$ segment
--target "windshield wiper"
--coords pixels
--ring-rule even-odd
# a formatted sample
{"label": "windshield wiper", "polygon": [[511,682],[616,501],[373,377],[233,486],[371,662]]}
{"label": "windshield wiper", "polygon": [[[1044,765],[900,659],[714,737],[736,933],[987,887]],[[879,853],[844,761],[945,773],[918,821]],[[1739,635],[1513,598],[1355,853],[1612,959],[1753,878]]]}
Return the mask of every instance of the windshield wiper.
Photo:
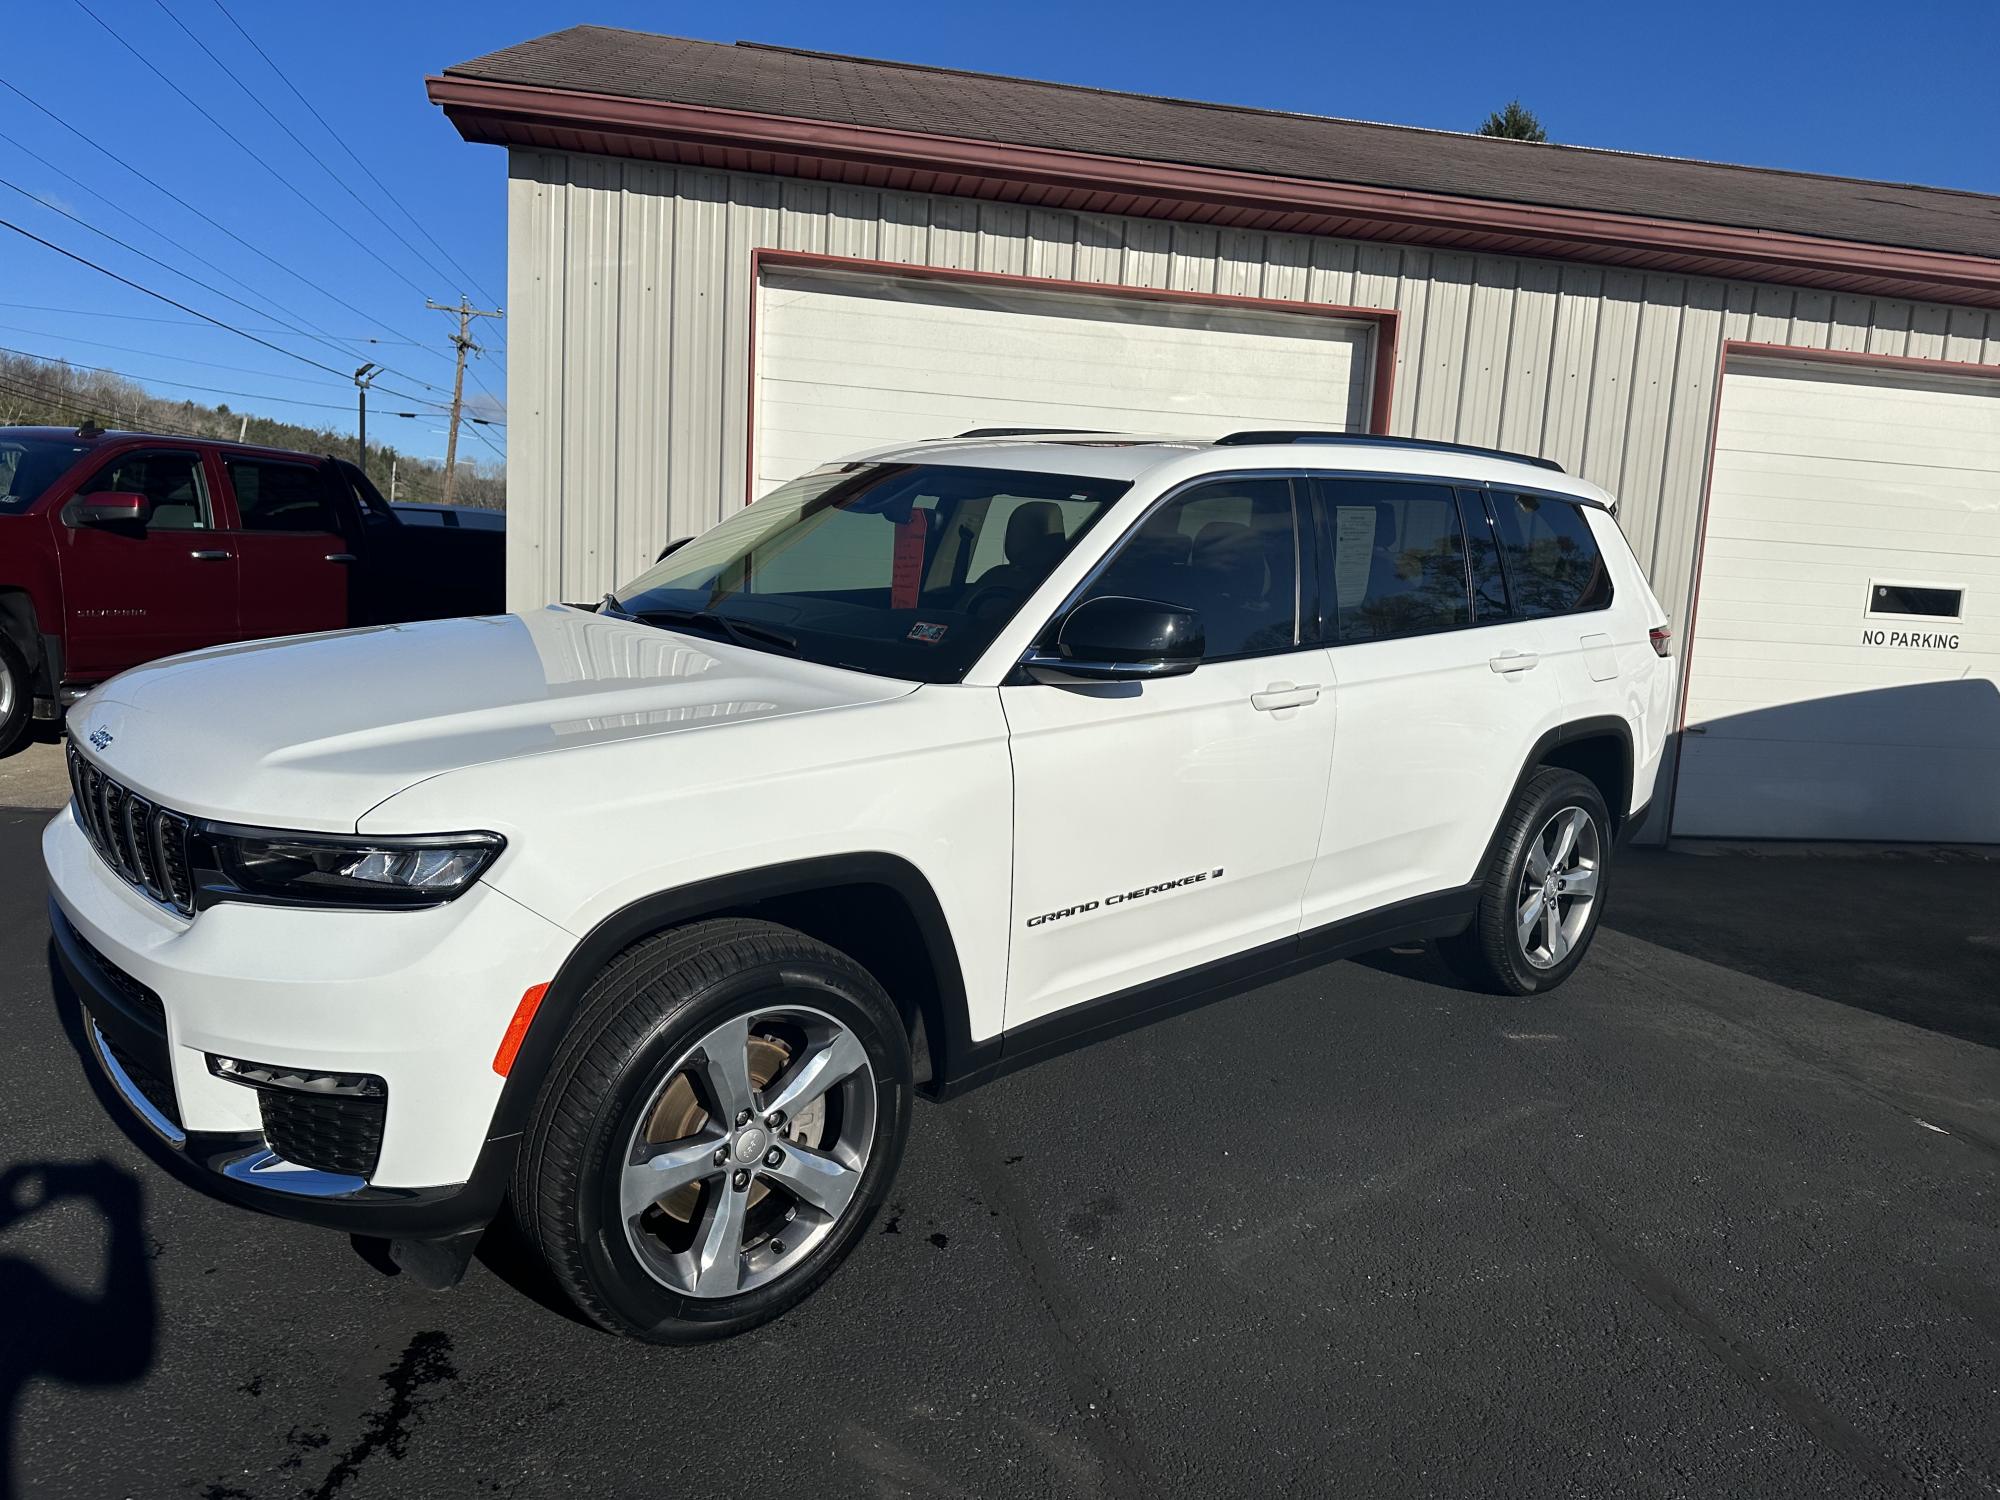
{"label": "windshield wiper", "polygon": [[771,646],[793,656],[799,655],[799,643],[794,637],[772,628],[727,617],[709,609],[693,610],[667,608],[629,609],[608,593],[599,605],[599,613],[614,613],[621,617],[654,624],[705,627],[738,645],[756,650],[760,645]]}

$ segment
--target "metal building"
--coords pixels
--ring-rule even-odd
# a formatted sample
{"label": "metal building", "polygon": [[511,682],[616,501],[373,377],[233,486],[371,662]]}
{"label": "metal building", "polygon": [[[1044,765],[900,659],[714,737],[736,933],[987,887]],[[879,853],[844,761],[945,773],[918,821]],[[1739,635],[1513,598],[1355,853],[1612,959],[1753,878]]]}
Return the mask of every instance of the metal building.
{"label": "metal building", "polygon": [[683,536],[817,462],[871,442],[1032,423],[1198,433],[1287,424],[1373,430],[1535,451],[1619,494],[1622,523],[1675,625],[1687,683],[1680,749],[1648,834],[2000,842],[2000,310],[2000,201],[1971,194],[1362,124],[739,44],[730,46],[582,26],[449,69],[428,87],[464,137],[510,149],[510,602],[594,599]]}

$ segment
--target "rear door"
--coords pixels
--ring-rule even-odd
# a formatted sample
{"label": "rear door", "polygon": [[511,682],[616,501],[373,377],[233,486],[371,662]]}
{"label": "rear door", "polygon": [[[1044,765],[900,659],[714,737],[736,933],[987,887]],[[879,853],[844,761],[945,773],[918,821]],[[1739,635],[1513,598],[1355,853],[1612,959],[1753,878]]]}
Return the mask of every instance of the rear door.
{"label": "rear door", "polygon": [[1541,622],[1518,619],[1510,607],[1483,503],[1475,491],[1461,497],[1446,481],[1358,477],[1317,480],[1327,578],[1327,633],[1339,722],[1319,853],[1303,907],[1308,953],[1316,929],[1349,917],[1453,890],[1471,881],[1531,747],[1559,719],[1561,698]]}
{"label": "rear door", "polygon": [[137,493],[152,502],[152,518],[144,525],[106,527],[57,524],[66,617],[66,675],[82,679],[102,678],[148,660],[235,639],[238,614],[238,560],[232,538],[218,530],[214,495],[216,475],[199,447],[163,444],[125,450],[107,460],[76,489],[76,496],[100,492]]}
{"label": "rear door", "polygon": [[224,454],[222,464],[235,513],[234,544],[238,552],[241,583],[240,637],[254,639],[335,629],[349,624],[351,573],[357,555],[342,528],[340,511],[322,465],[309,461]]}

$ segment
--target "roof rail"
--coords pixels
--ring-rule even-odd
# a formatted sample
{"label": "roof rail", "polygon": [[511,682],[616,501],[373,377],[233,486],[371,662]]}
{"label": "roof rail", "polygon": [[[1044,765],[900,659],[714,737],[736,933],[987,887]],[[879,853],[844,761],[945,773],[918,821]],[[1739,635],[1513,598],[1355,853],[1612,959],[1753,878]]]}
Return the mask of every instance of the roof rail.
{"label": "roof rail", "polygon": [[1546,457],[1453,442],[1372,434],[1298,430],[1249,430],[1229,434],[1216,440],[1215,446],[1307,444],[1378,446],[1423,450],[1453,452],[1525,463],[1558,473],[1565,472],[1559,463]]}
{"label": "roof rail", "polygon": [[1013,437],[1053,435],[1093,435],[1103,433],[1104,429],[1081,429],[1061,427],[989,427],[971,429],[955,434],[958,439]]}

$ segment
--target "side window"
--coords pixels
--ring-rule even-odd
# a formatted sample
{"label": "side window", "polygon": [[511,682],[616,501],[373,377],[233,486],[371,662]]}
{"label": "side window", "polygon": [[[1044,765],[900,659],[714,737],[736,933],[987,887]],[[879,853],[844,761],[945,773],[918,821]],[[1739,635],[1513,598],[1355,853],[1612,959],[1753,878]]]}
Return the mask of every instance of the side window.
{"label": "side window", "polygon": [[1130,595],[1199,610],[1206,635],[1206,660],[1224,660],[1288,650],[1298,642],[1298,544],[1291,483],[1283,479],[1221,480],[1188,492],[1154,511],[1124,543],[1089,591],[1089,597]]}
{"label": "side window", "polygon": [[1472,588],[1474,624],[1496,623],[1509,617],[1509,600],[1496,533],[1485,495],[1479,490],[1460,490],[1459,495],[1462,522],[1468,545],[1468,561]]}
{"label": "side window", "polygon": [[1338,641],[1344,644],[1449,630],[1466,625],[1471,620],[1465,549],[1454,490],[1446,485],[1369,480],[1336,480],[1321,484],[1333,555],[1332,585]]}
{"label": "side window", "polygon": [[340,533],[339,518],[327,494],[317,467],[273,460],[225,459],[242,527],[251,531]]}
{"label": "side window", "polygon": [[1493,493],[1491,499],[1517,616],[1535,618],[1605,608],[1611,601],[1612,589],[1606,566],[1583,507],[1562,500],[1523,494]]}
{"label": "side window", "polygon": [[201,456],[195,452],[166,450],[124,454],[113,460],[84,487],[83,493],[111,492],[143,494],[152,504],[150,530],[197,530],[211,528],[213,520]]}

